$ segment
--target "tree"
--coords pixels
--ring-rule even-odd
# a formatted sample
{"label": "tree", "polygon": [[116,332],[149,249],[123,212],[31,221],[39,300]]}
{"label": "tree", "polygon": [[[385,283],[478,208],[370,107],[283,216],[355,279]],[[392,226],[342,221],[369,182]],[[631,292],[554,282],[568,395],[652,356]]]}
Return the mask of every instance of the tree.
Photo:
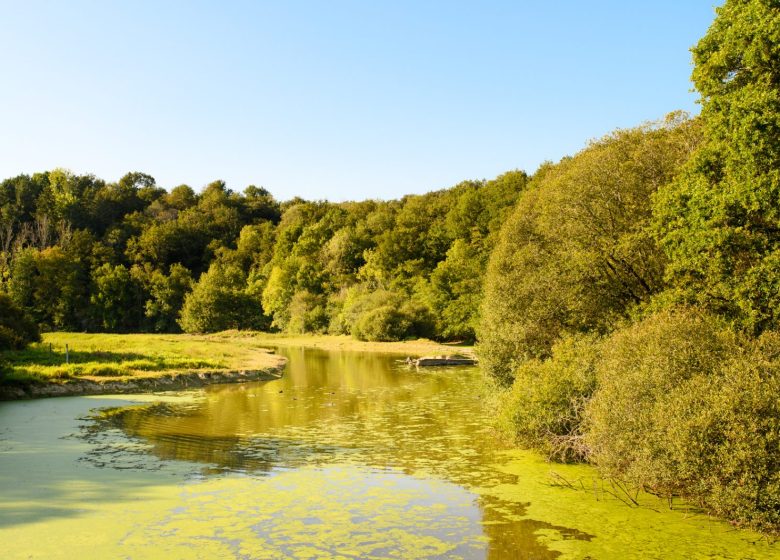
{"label": "tree", "polygon": [[141,173],[129,173],[122,177],[118,183],[109,183],[98,188],[91,200],[84,201],[90,207],[92,229],[100,236],[113,225],[122,220],[125,215],[142,210],[148,203],[140,197],[141,190],[147,193],[152,192],[155,188],[155,181],[151,176]]}
{"label": "tree", "polygon": [[729,0],[718,10],[715,22],[693,50],[694,62],[693,82],[701,95],[701,114],[706,140],[678,180],[660,191],[655,206],[657,232],[670,261],[667,271],[673,290],[668,297],[677,302],[698,303],[738,323],[755,334],[780,325],[780,160],[780,3],[764,0]]}
{"label": "tree", "polygon": [[37,326],[31,318],[6,294],[0,292],[0,351],[9,350],[19,350],[31,343],[40,341],[40,334]]}
{"label": "tree", "polygon": [[439,263],[432,273],[426,286],[422,288],[423,296],[432,309],[436,319],[438,335],[446,339],[473,342],[478,319],[479,307],[482,297],[482,288],[485,264],[485,259],[463,240],[458,238],[453,244],[447,254],[447,258]]}
{"label": "tree", "polygon": [[127,268],[122,265],[113,266],[107,263],[94,270],[92,274],[94,285],[90,301],[98,329],[113,332],[127,332],[138,329],[143,315],[143,306],[144,296],[139,284]]}
{"label": "tree", "polygon": [[46,330],[60,329],[85,330],[90,326],[89,319],[90,312],[89,299],[89,278],[87,266],[75,255],[68,253],[58,246],[42,250],[26,249],[16,255],[12,263],[11,279],[8,284],[8,293],[17,305],[25,309],[39,326]]}
{"label": "tree", "polygon": [[240,205],[240,209],[244,221],[248,223],[256,223],[260,221],[269,221],[275,224],[279,222],[281,214],[279,205],[267,189],[250,185],[244,189],[244,196],[241,200]]}
{"label": "tree", "polygon": [[89,209],[89,204],[94,198],[95,194],[105,186],[104,182],[91,175],[76,175],[64,169],[56,169],[49,172],[47,184],[37,201],[37,215],[47,217],[50,222],[55,223],[64,222],[75,228],[85,228],[94,227],[92,220],[93,216]]}
{"label": "tree", "polygon": [[297,334],[308,333],[321,333],[327,330],[329,319],[325,307],[325,298],[304,290],[295,293],[290,302],[289,307],[290,318],[286,331]]}
{"label": "tree", "polygon": [[260,302],[251,294],[247,292],[246,277],[242,270],[234,265],[225,265],[219,262],[214,262],[206,273],[202,275],[192,291],[185,298],[179,323],[184,331],[190,333],[213,332],[230,329],[261,329],[268,326]]}
{"label": "tree", "polygon": [[664,257],[650,234],[651,198],[658,187],[672,180],[697,144],[699,134],[697,122],[673,115],[666,121],[628,130],[620,130],[591,145],[575,156],[539,169],[502,229],[488,268],[479,334],[483,364],[489,373],[505,384],[511,383],[515,367],[526,359],[548,357],[553,344],[563,333],[604,332],[612,328],[616,320],[649,301],[650,297],[663,288]]}
{"label": "tree", "polygon": [[182,184],[172,189],[165,198],[168,205],[181,211],[194,206],[197,202],[197,198],[195,193],[192,188],[187,185]]}
{"label": "tree", "polygon": [[146,286],[149,296],[145,303],[145,315],[150,324],[150,328],[155,332],[180,332],[178,320],[186,295],[192,288],[193,281],[189,270],[177,263],[171,266],[168,276],[159,270],[147,271],[136,266],[131,272],[143,282]]}

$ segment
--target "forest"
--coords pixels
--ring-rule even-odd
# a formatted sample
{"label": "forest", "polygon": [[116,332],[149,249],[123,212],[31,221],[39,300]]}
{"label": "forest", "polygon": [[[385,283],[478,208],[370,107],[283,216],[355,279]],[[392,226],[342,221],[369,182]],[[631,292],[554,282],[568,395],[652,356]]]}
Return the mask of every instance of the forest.
{"label": "forest", "polygon": [[671,114],[658,121],[616,131],[590,143],[578,154],[544,164],[531,175],[515,169],[491,180],[466,181],[445,190],[390,201],[332,202],[295,199],[279,203],[264,187],[250,186],[237,193],[218,180],[198,192],[184,184],[166,191],[145,173],[132,172],[113,183],[59,169],[10,178],[0,183],[0,349],[20,348],[46,331],[203,333],[230,329],[345,334],[373,342],[417,338],[476,343],[481,365],[492,385],[499,429],[518,445],[538,449],[555,461],[593,463],[605,476],[672,500],[680,497],[739,526],[780,534],[780,2],[769,0],[727,0],[705,36],[693,47],[693,82],[700,97],[701,115]]}
{"label": "forest", "polygon": [[128,173],[116,183],[58,170],[7,179],[0,184],[2,222],[0,265],[3,292],[44,330],[117,332],[211,332],[232,329],[277,330],[292,333],[320,333],[351,334],[363,340],[400,340],[411,336],[474,341],[482,281],[489,253],[501,226],[528,180],[524,172],[509,172],[491,181],[467,181],[447,190],[397,200],[336,203],[296,199],[279,204],[264,188],[249,186],[241,193],[232,192],[221,180],[209,184],[198,194],[185,184],[166,191],[144,173]]}

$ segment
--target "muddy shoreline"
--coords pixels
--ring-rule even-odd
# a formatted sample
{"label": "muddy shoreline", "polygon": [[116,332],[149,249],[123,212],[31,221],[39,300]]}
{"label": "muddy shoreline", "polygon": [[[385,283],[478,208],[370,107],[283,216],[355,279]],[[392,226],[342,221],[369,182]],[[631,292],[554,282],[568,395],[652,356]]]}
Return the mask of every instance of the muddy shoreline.
{"label": "muddy shoreline", "polygon": [[105,380],[87,379],[71,379],[58,383],[44,383],[21,386],[0,386],[0,400],[6,401],[64,396],[83,396],[88,395],[145,393],[196,388],[217,384],[238,383],[273,380],[281,377],[288,361],[279,355],[279,365],[255,370],[236,370],[232,371],[220,370],[183,372],[144,377],[110,378]]}

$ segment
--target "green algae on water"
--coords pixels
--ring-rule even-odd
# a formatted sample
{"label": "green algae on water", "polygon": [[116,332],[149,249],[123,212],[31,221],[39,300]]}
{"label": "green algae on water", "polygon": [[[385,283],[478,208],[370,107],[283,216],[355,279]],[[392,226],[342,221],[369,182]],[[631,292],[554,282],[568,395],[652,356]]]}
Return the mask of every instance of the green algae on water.
{"label": "green algae on water", "polygon": [[584,466],[550,465],[531,453],[504,449],[492,438],[479,396],[480,374],[474,369],[448,369],[432,372],[406,369],[387,356],[291,349],[285,352],[290,361],[284,378],[276,381],[218,387],[166,397],[146,396],[138,399],[72,398],[0,404],[0,493],[0,532],[6,558],[518,558],[780,558],[778,548],[759,537],[686,509],[669,510],[665,502],[642,495],[636,508],[601,490],[594,470]]}

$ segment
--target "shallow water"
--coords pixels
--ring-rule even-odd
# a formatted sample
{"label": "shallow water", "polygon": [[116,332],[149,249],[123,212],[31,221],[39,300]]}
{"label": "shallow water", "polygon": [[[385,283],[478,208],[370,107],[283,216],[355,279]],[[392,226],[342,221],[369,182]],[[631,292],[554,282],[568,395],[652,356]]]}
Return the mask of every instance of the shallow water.
{"label": "shallow water", "polygon": [[587,467],[548,465],[532,454],[503,448],[492,435],[481,401],[479,372],[473,368],[413,370],[384,355],[285,349],[289,364],[283,379],[262,383],[216,386],[197,392],[133,398],[66,398],[0,404],[0,539],[3,558],[540,558],[780,558],[780,548],[749,532],[738,531],[678,505],[671,512],[664,502],[640,495],[638,508]]}

